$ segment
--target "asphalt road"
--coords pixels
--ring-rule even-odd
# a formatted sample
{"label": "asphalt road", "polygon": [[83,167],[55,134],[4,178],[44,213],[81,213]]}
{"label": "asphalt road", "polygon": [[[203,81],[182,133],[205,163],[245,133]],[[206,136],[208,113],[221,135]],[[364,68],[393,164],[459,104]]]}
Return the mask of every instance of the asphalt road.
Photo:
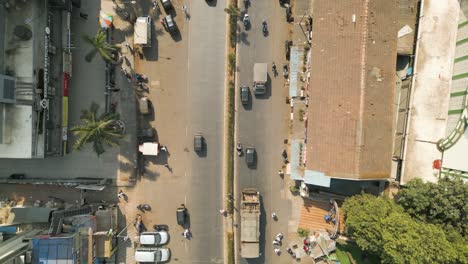
{"label": "asphalt road", "polygon": [[[155,107],[154,120],[149,120],[148,124],[157,129],[159,142],[168,147],[169,153],[153,159],[147,157],[147,168],[137,188],[139,193],[138,197],[142,200],[144,192],[150,194],[143,199],[154,205],[155,211],[144,220],[149,225],[156,223],[170,224],[171,241],[168,245],[172,253],[172,260],[181,263],[223,263],[223,222],[219,210],[223,205],[223,135],[224,109],[226,24],[225,1],[195,1],[188,3],[178,0],[172,1],[175,8],[175,21],[180,33],[171,36],[166,32],[160,31],[160,25],[156,22],[157,47],[145,51],[145,60],[139,63],[138,68],[149,76],[149,96]],[[182,237],[183,227],[176,225],[175,208],[182,203],[186,204],[190,215],[190,229],[194,238],[188,241]],[[200,155],[193,151],[193,136],[200,132],[205,138],[206,151]],[[184,4],[188,6],[189,20],[185,19],[181,8]],[[163,167],[169,163],[170,169]]]}
{"label": "asphalt road", "polygon": [[[251,6],[247,9],[251,20],[251,28],[246,31],[243,26],[241,31],[238,60],[238,85],[249,85],[252,95],[253,71],[254,63],[268,62],[269,87],[265,96],[257,97],[252,97],[251,105],[245,107],[241,105],[237,97],[237,140],[243,144],[244,148],[250,146],[255,148],[257,153],[257,163],[255,169],[248,168],[245,162],[245,157],[236,158],[236,177],[239,203],[240,191],[247,187],[255,187],[259,189],[262,198],[261,237],[261,257],[257,259],[240,259],[238,263],[287,263],[291,261],[290,256],[285,252],[285,246],[282,247],[283,254],[279,257],[274,254],[271,241],[278,232],[283,232],[287,242],[288,218],[290,214],[290,203],[285,197],[285,191],[287,187],[276,172],[282,167],[281,151],[284,147],[284,141],[287,137],[288,115],[289,108],[285,101],[287,90],[284,85],[284,79],[282,75],[274,77],[271,68],[272,61],[276,63],[279,71],[286,60],[284,54],[284,42],[287,36],[287,24],[284,18],[284,8],[280,7],[278,1],[251,1]],[[269,33],[265,38],[262,33],[262,28],[261,24],[263,19],[267,21]],[[273,221],[270,216],[272,212],[276,212],[278,216],[278,222]],[[236,219],[239,223],[239,215]]]}

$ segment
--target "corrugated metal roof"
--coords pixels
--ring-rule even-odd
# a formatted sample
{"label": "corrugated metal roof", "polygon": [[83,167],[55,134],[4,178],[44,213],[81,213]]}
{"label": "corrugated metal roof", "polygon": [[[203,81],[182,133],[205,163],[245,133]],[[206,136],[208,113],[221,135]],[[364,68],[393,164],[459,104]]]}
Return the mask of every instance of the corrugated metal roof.
{"label": "corrugated metal roof", "polygon": [[291,46],[290,57],[290,63],[289,70],[290,68],[289,79],[290,83],[289,90],[289,94],[290,98],[299,96],[299,91],[300,87],[298,87],[298,83],[300,71],[301,71],[300,67],[302,63],[303,53],[304,52],[298,48],[300,47],[294,46],[292,48]]}
{"label": "corrugated metal roof", "polygon": [[314,36],[312,41],[311,56],[310,100],[308,109],[307,152],[307,169],[322,172],[331,177],[354,179],[385,179],[390,177],[394,118],[393,103],[394,97],[397,39],[399,7],[396,0],[377,1],[345,0],[314,1]]}

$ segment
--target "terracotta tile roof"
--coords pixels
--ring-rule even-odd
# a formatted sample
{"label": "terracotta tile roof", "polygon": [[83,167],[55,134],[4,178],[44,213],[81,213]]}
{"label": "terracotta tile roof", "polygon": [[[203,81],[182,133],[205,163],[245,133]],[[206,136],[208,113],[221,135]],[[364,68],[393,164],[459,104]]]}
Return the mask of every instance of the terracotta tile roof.
{"label": "terracotta tile roof", "polygon": [[392,151],[393,133],[393,107],[395,79],[398,7],[397,0],[315,0],[314,6],[313,37],[311,51],[311,60],[310,100],[308,110],[307,149],[307,169],[322,172],[331,177],[353,179],[380,179],[389,177]]}
{"label": "terracotta tile roof", "polygon": [[[331,232],[335,229],[334,224],[325,222],[324,218],[331,208],[330,203],[328,202],[324,202],[307,199],[303,199],[304,203],[301,210],[301,214],[299,222],[299,227],[310,230],[316,230],[323,229]],[[344,232],[344,219],[339,209],[339,219],[340,217],[339,226],[339,232]]]}

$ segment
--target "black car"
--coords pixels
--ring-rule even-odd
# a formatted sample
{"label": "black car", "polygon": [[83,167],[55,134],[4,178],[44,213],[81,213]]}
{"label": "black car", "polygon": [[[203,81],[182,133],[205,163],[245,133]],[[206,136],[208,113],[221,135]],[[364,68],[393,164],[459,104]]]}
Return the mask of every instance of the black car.
{"label": "black car", "polygon": [[177,223],[180,225],[185,227],[187,219],[187,210],[184,204],[181,204],[177,209],[176,213]]}
{"label": "black car", "polygon": [[250,94],[249,87],[247,86],[241,86],[240,89],[240,98],[243,105],[245,105],[249,103],[250,98]]}
{"label": "black car", "polygon": [[248,166],[253,166],[255,163],[256,153],[255,148],[249,147],[247,147],[245,152],[246,158],[246,162]]}
{"label": "black car", "polygon": [[163,7],[166,12],[166,14],[169,10],[173,9],[173,8],[172,4],[170,0],[161,0],[161,3]]}

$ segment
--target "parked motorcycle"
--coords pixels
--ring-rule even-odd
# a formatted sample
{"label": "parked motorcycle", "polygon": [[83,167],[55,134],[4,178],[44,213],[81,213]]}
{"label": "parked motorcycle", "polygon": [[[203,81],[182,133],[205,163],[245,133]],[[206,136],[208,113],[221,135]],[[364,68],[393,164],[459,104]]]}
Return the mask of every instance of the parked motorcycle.
{"label": "parked motorcycle", "polygon": [[286,163],[288,163],[288,161],[289,163],[287,154],[286,150],[283,150],[282,153],[283,162]]}
{"label": "parked motorcycle", "polygon": [[162,225],[153,225],[154,230],[157,231],[169,231],[169,229],[168,225],[160,224]]}
{"label": "parked motorcycle", "polygon": [[250,4],[250,2],[251,1],[247,0],[242,1],[244,2],[244,6],[246,10],[249,6]]}
{"label": "parked motorcycle", "polygon": [[288,68],[287,64],[284,64],[283,67],[283,74],[284,78],[288,78],[288,73],[289,75]]}
{"label": "parked motorcycle", "polygon": [[242,155],[243,151],[243,149],[241,143],[237,143],[236,147],[237,155],[240,156]]}
{"label": "parked motorcycle", "polygon": [[265,37],[268,33],[267,23],[266,20],[263,20],[262,23],[262,31]]}
{"label": "parked motorcycle", "polygon": [[147,211],[151,211],[151,206],[147,204],[139,204],[137,207],[137,209],[143,212]]}
{"label": "parked motorcycle", "polygon": [[272,69],[274,76],[275,77],[276,77],[278,73],[277,70],[276,64],[273,62],[272,65]]}

